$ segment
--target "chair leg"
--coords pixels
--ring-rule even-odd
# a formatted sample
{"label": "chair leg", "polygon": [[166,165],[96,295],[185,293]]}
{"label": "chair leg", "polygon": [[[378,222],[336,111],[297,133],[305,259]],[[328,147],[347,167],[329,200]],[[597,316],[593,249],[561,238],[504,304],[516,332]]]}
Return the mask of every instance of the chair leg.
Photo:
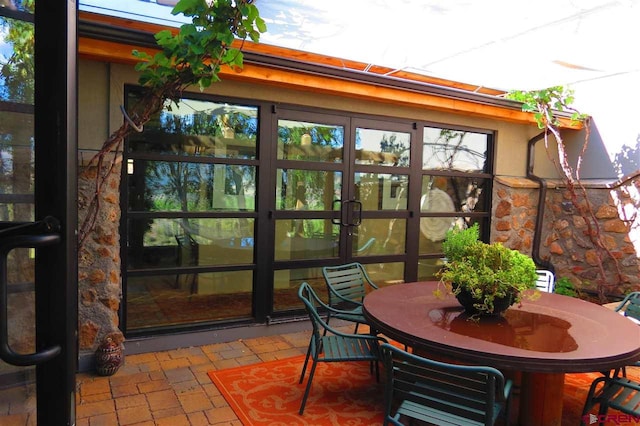
{"label": "chair leg", "polygon": [[299,414],[302,415],[305,407],[307,398],[309,394],[313,378],[317,364],[316,360],[314,359],[313,359],[311,368],[310,373],[303,397],[301,404],[300,411],[299,409]]}
{"label": "chair leg", "polygon": [[309,345],[303,366],[303,367],[299,381],[299,383],[300,385],[303,381],[307,366],[311,351],[311,342],[310,345]]}

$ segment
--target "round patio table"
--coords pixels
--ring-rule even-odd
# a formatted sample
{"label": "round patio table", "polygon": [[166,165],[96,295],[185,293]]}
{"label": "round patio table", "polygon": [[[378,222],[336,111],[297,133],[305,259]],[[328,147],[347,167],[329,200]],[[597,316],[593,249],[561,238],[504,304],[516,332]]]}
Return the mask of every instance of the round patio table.
{"label": "round patio table", "polygon": [[440,299],[433,294],[438,282],[418,282],[389,286],[373,291],[365,297],[363,311],[372,328],[426,356],[433,356],[478,365],[487,365],[506,371],[522,373],[519,425],[561,425],[564,373],[593,372],[605,371],[633,363],[640,359],[640,327],[617,313],[599,305],[567,296],[540,292],[539,298],[531,299],[525,298],[520,306],[514,305],[501,317],[471,320],[452,294]]}

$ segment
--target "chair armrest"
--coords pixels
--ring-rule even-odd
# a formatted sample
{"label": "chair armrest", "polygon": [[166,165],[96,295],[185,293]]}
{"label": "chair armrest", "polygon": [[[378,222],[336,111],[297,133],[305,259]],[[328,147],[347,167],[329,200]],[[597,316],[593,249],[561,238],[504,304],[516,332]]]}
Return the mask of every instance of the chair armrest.
{"label": "chair armrest", "polygon": [[340,300],[340,301],[357,306],[361,306],[364,304],[361,302],[349,299],[346,298],[342,296],[329,286],[329,290],[333,296]]}
{"label": "chair armrest", "polygon": [[503,396],[504,400],[508,400],[510,397],[511,391],[513,386],[513,382],[511,379],[507,379],[505,382],[503,391],[504,389]]}
{"label": "chair armrest", "polygon": [[366,334],[361,334],[345,333],[335,329],[325,322],[324,320],[320,319],[322,326],[329,332],[337,336],[348,338],[353,338],[365,340],[376,340],[382,343],[388,343],[387,339],[376,335]]}

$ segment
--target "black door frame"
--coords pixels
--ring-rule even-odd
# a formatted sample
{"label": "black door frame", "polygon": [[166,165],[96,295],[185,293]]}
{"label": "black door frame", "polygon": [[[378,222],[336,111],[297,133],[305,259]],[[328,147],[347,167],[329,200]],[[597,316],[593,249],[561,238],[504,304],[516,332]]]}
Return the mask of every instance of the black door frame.
{"label": "black door frame", "polygon": [[75,0],[65,1],[40,1],[36,2],[35,25],[35,181],[36,222],[52,215],[61,222],[60,244],[48,249],[40,249],[42,254],[37,256],[35,276],[36,296],[36,349],[59,345],[62,349],[60,354],[36,367],[37,393],[37,420],[39,425],[75,425],[75,376],[78,356],[77,337],[77,113],[77,4]]}

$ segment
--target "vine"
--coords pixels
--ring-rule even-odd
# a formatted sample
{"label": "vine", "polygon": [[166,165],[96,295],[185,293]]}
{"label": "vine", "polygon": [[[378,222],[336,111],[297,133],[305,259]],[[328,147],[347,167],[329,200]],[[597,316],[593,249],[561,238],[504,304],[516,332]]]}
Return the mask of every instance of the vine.
{"label": "vine", "polygon": [[[198,85],[201,91],[220,80],[218,75],[222,66],[241,68],[243,64],[243,55],[240,48],[231,47],[235,39],[258,41],[261,33],[266,32],[266,26],[253,0],[180,0],[172,10],[173,15],[181,14],[191,18],[192,22],[181,26],[176,34],[168,30],[161,31],[154,36],[160,51],[153,56],[135,49],[132,53],[139,61],[134,68],[140,73],[139,83],[144,89],[144,94],[128,113],[123,109],[124,120],[121,126],[106,139],[101,148],[90,160],[85,168],[95,167],[97,170],[94,183],[94,191],[78,230],[78,241],[80,248],[95,227],[100,205],[100,195],[115,167],[125,138],[133,132],[139,132],[152,116],[162,110],[165,105],[178,104],[184,90],[189,86]],[[106,157],[114,153],[112,159]]]}
{"label": "vine", "polygon": [[[526,112],[532,112],[539,128],[544,130],[545,147],[548,153],[550,133],[554,137],[558,152],[558,163],[549,155],[552,162],[563,179],[572,204],[579,213],[587,226],[587,236],[595,248],[598,270],[600,278],[597,284],[598,299],[603,303],[606,299],[606,288],[617,284],[623,281],[623,276],[617,259],[603,242],[600,226],[588,197],[587,192],[580,179],[580,171],[584,155],[587,149],[590,135],[590,116],[581,113],[571,106],[574,101],[573,91],[562,86],[554,86],[546,89],[531,91],[512,91],[507,94],[507,98],[522,102],[522,110]],[[560,131],[560,119],[558,113],[569,113],[572,121],[583,122],[585,130],[585,138],[574,168],[569,161],[565,144]],[[607,284],[607,277],[604,266],[605,258],[611,259],[616,269],[617,283]]]}

